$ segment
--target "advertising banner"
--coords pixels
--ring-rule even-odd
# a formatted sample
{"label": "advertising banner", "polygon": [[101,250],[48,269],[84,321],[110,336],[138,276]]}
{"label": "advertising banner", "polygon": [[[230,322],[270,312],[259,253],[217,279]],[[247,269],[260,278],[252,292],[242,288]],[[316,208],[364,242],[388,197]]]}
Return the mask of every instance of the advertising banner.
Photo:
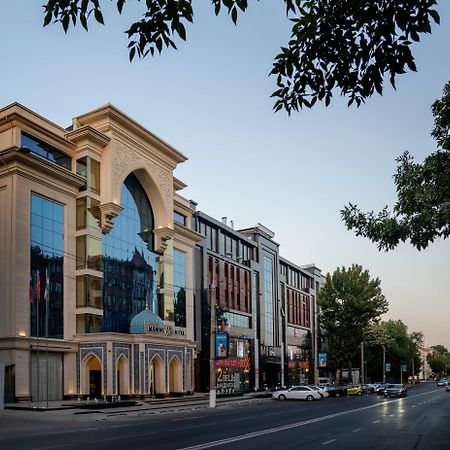
{"label": "advertising banner", "polygon": [[228,334],[224,333],[217,333],[216,336],[216,346],[215,344],[216,349],[215,354],[216,358],[226,358],[228,355]]}
{"label": "advertising banner", "polygon": [[244,342],[243,340],[239,340],[238,342],[237,349],[237,357],[239,358],[243,358],[244,356]]}
{"label": "advertising banner", "polygon": [[386,372],[390,372],[391,370],[391,363],[386,363]]}
{"label": "advertising banner", "polygon": [[321,353],[318,353],[318,368],[326,368],[327,366],[327,353],[323,352],[319,352]]}

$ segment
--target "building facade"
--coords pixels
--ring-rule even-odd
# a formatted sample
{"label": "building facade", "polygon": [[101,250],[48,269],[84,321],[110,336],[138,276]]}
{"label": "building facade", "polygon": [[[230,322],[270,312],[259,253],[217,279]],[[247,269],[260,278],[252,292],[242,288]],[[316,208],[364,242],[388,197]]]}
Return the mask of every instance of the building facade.
{"label": "building facade", "polygon": [[75,118],[70,128],[62,128],[19,104],[13,104],[0,110],[0,209],[5,213],[0,216],[0,359],[6,366],[6,399],[55,400],[73,396],[91,397],[163,395],[193,391],[196,344],[194,338],[193,249],[202,236],[191,228],[191,204],[176,192],[186,186],[172,175],[175,167],[187,158],[110,104]]}

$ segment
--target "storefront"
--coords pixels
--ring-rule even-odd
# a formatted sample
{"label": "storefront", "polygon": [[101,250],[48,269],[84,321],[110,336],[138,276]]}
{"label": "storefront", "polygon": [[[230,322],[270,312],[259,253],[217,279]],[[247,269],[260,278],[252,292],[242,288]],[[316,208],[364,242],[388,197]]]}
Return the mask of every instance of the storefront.
{"label": "storefront", "polygon": [[310,366],[309,353],[308,349],[301,347],[288,345],[288,385],[292,386],[299,385],[308,384],[309,380],[310,370]]}
{"label": "storefront", "polygon": [[[229,336],[228,334],[218,334],[216,353],[218,357],[216,361],[216,381],[217,395],[220,396],[233,394],[250,391],[251,387],[251,379],[250,375],[251,363],[251,340],[243,337],[238,338]],[[224,352],[224,346],[228,350]]]}

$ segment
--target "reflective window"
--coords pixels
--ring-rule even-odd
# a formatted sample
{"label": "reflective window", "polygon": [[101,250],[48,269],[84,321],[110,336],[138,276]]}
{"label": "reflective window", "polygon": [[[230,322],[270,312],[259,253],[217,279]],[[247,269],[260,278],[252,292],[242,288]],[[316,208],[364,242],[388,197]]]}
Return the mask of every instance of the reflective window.
{"label": "reflective window", "polygon": [[89,210],[91,207],[95,207],[99,205],[99,201],[90,197],[86,196],[77,199],[76,204],[76,230],[90,228],[97,230],[100,230],[100,227],[98,226],[98,222]]}
{"label": "reflective window", "polygon": [[87,180],[87,188],[94,193],[99,194],[100,192],[100,163],[90,157],[84,157],[77,160],[76,166],[77,174],[86,178]]}
{"label": "reflective window", "polygon": [[95,333],[101,331],[102,316],[98,315],[88,314],[77,314],[76,319],[76,333]]}
{"label": "reflective window", "polygon": [[174,316],[175,326],[186,327],[186,255],[184,252],[174,249]]}
{"label": "reflective window", "polygon": [[121,205],[123,209],[122,213],[114,219],[114,226],[111,232],[103,237],[103,314],[102,331],[128,333],[131,319],[147,306],[158,315],[159,310],[156,292],[156,255],[153,251],[153,215],[149,200],[136,177],[131,173],[124,182],[121,192]]}
{"label": "reflective window", "polygon": [[67,155],[44,142],[32,136],[22,132],[21,135],[21,145],[30,149],[34,153],[39,155],[67,169],[71,170],[71,158]]}
{"label": "reflective window", "polygon": [[186,216],[176,211],[174,211],[174,222],[182,225],[186,225]]}
{"label": "reflective window", "polygon": [[63,289],[64,283],[63,272],[64,250],[64,206],[32,193],[31,198],[30,236],[31,242],[29,291],[31,334],[33,336],[47,337],[63,339]]}
{"label": "reflective window", "polygon": [[99,271],[103,270],[102,269],[102,241],[99,239],[92,236],[86,235],[76,236],[76,256],[77,254],[76,267],[78,269],[87,268]]}
{"label": "reflective window", "polygon": [[89,275],[76,276],[77,287],[76,291],[77,295],[76,307],[87,307],[102,308],[102,278]]}
{"label": "reflective window", "polygon": [[266,346],[274,346],[274,316],[273,312],[274,302],[273,275],[273,263],[272,259],[267,256],[264,256],[264,292],[265,314],[265,337],[264,341]]}
{"label": "reflective window", "polygon": [[227,311],[223,313],[223,317],[227,325],[236,326],[234,327],[250,328],[250,318],[251,317],[247,316]]}

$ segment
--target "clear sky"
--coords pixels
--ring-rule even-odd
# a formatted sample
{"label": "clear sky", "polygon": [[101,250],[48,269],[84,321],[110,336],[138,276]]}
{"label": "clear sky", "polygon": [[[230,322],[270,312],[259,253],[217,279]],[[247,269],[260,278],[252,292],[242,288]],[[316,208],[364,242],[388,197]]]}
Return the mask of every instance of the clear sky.
{"label": "clear sky", "polygon": [[181,194],[197,201],[201,210],[219,219],[225,215],[240,229],[260,222],[274,231],[284,257],[299,265],[313,262],[326,273],[338,267],[359,263],[382,281],[383,292],[389,300],[390,311],[384,318],[402,319],[411,330],[423,330],[427,345],[442,344],[450,348],[450,240],[436,242],[422,253],[405,244],[388,253],[380,253],[375,245],[348,232],[340,219],[339,210],[350,201],[367,210],[394,204],[395,192],[392,177],[396,167],[395,158],[407,149],[420,161],[436,148],[429,134],[432,127],[431,103],[441,96],[443,86],[450,78],[450,2],[440,0],[441,23],[413,49],[419,73],[410,73],[398,79],[396,92],[387,84],[384,96],[375,96],[359,109],[346,107],[346,102],[337,97],[328,109],[321,106],[288,117],[284,112],[273,115],[271,94],[275,89],[275,79],[268,77],[274,56],[289,37],[290,29],[281,0],[251,2],[249,12],[241,15],[236,28],[225,14],[216,19],[209,1],[194,1],[195,23],[187,28],[188,43],[180,42],[179,51],[167,50],[161,56],[128,63],[126,35],[122,33],[144,6],[130,1],[124,16],[118,17],[109,1],[104,1],[106,28],[91,22],[91,31],[71,30],[66,36],[58,24],[43,29],[42,0],[0,1],[0,61],[4,61],[0,75],[0,106],[17,101],[62,126],[69,126],[73,117],[110,102],[185,154],[190,159],[176,170],[176,176],[189,185]]}

